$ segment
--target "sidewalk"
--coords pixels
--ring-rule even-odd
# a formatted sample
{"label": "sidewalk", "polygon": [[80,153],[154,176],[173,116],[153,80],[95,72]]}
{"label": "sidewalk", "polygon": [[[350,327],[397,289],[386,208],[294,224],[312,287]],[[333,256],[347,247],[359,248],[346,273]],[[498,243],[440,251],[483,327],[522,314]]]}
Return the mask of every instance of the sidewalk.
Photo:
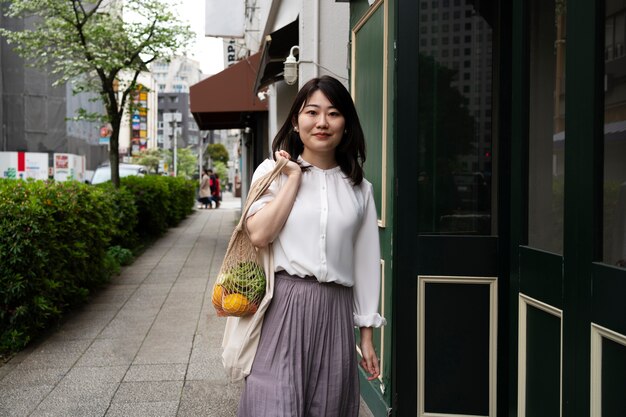
{"label": "sidewalk", "polygon": [[[241,385],[227,382],[222,368],[220,344],[225,320],[215,316],[211,301],[212,283],[218,271],[238,214],[241,201],[226,193],[220,209],[196,211],[147,250],[87,304],[68,316],[61,327],[42,340],[22,351],[0,369],[0,416],[105,416],[142,417],[165,416],[222,417],[235,416]],[[372,416],[363,405],[360,417]]]}

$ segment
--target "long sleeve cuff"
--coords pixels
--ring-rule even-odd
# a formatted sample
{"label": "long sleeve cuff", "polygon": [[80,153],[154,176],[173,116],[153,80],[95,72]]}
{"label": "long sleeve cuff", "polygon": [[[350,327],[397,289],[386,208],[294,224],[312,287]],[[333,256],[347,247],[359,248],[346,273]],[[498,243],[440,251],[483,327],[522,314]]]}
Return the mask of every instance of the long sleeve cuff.
{"label": "long sleeve cuff", "polygon": [[387,324],[386,319],[377,313],[368,315],[361,315],[353,314],[353,319],[355,327],[371,327],[378,328]]}

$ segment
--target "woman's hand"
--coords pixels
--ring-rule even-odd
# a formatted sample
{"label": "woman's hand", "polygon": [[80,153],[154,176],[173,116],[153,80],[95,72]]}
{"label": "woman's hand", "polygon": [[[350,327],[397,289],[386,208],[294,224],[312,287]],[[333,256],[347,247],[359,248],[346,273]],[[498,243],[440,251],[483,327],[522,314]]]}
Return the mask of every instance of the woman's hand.
{"label": "woman's hand", "polygon": [[288,179],[281,187],[275,198],[259,211],[247,219],[246,226],[250,239],[254,246],[261,248],[266,246],[275,240],[285,223],[290,213],[296,198],[299,189],[302,173],[300,166],[296,163],[290,160],[290,156],[286,151],[279,151],[275,153],[276,159],[285,158],[289,161],[281,171],[287,175]]}
{"label": "woman's hand", "polygon": [[288,152],[283,150],[275,151],[275,157],[277,161],[281,158],[284,158],[290,161],[286,165],[282,170],[282,173],[289,176],[297,175],[301,174],[301,169],[299,165],[295,162],[291,161],[291,157]]}
{"label": "woman's hand", "polygon": [[371,327],[363,327],[359,329],[361,334],[360,346],[362,355],[362,359],[360,362],[361,367],[371,375],[366,379],[369,381],[373,380],[379,377],[380,373],[379,362],[373,344],[373,331]]}

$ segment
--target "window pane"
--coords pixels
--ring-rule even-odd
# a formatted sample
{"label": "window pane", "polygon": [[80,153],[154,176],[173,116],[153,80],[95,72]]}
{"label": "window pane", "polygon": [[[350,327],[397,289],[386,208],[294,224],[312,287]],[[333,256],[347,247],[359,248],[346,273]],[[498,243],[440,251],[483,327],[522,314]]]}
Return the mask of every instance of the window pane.
{"label": "window pane", "polygon": [[[418,127],[419,149],[418,162],[420,167],[419,184],[419,198],[424,209],[420,214],[420,232],[483,235],[489,235],[496,232],[492,228],[493,219],[492,212],[492,122],[491,118],[492,98],[492,50],[490,18],[493,6],[491,2],[463,0],[456,6],[448,6],[441,2],[434,2],[430,11],[432,15],[454,17],[445,21],[420,18],[420,38],[429,40],[419,46],[419,90]],[[439,28],[445,26],[448,30],[451,24],[455,35],[451,44]],[[451,9],[460,7],[464,13],[452,13]],[[439,38],[446,41],[438,42]]]}
{"label": "window pane", "polygon": [[613,54],[605,53],[604,152],[603,251],[603,262],[617,266],[626,267],[626,57],[624,53],[624,25],[626,5],[626,0],[606,1],[606,28],[614,27],[614,30],[605,30],[605,45],[612,45]]}
{"label": "window pane", "polygon": [[529,244],[534,247],[557,253],[562,253],[563,227],[564,151],[565,81],[565,2],[561,0],[532,0],[530,3],[529,42],[530,47],[529,148]]}

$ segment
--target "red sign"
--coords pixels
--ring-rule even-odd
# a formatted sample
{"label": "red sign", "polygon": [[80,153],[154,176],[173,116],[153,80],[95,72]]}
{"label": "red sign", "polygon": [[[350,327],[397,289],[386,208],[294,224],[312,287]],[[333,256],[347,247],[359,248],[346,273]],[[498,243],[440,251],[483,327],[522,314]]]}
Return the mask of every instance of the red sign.
{"label": "red sign", "polygon": [[100,137],[109,137],[111,133],[111,129],[109,126],[105,125],[100,127]]}

